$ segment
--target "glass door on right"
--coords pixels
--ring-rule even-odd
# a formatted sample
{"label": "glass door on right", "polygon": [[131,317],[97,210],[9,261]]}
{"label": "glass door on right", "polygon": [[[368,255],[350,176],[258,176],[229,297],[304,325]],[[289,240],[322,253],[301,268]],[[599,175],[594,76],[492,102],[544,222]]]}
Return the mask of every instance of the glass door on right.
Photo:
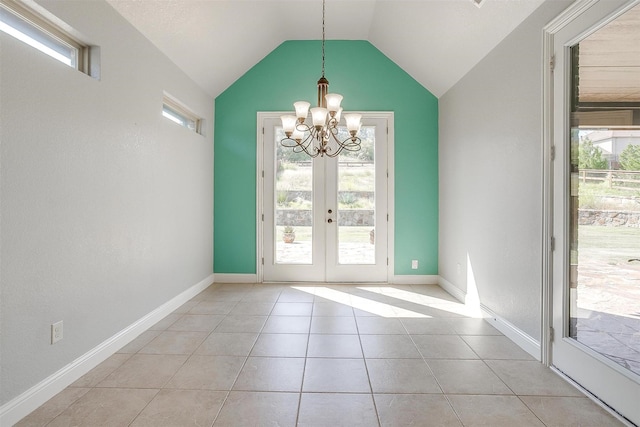
{"label": "glass door on right", "polygon": [[640,1],[598,1],[567,27],[556,34],[554,42],[557,66],[554,72],[554,141],[558,153],[554,168],[554,233],[558,242],[553,262],[553,326],[556,336],[552,344],[552,364],[633,423],[640,424]]}

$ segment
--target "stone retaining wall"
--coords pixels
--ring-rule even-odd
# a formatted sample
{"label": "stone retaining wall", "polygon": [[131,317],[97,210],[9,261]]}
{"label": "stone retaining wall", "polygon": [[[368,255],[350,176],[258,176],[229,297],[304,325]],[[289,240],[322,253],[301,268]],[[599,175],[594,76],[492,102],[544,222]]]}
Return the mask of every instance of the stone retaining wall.
{"label": "stone retaining wall", "polygon": [[[281,226],[312,226],[312,210],[285,210],[276,210],[276,225]],[[338,225],[343,226],[374,226],[374,210],[353,209],[355,210],[342,210],[339,212]]]}
{"label": "stone retaining wall", "polygon": [[586,209],[578,209],[578,219],[579,225],[593,225],[619,227],[620,226],[640,228],[640,212],[628,211],[615,211],[609,210],[605,211]]}

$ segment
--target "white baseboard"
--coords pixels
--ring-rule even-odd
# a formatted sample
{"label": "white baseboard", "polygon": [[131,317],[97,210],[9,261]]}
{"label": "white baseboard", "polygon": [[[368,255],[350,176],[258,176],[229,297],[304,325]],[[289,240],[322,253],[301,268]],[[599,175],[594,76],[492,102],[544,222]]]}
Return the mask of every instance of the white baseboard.
{"label": "white baseboard", "polygon": [[537,360],[541,362],[541,343],[508,321],[495,314],[494,312],[483,305],[480,306],[485,316],[485,320],[490,323],[507,337]]}
{"label": "white baseboard", "polygon": [[257,283],[258,279],[257,274],[243,274],[221,273],[215,273],[214,276],[214,283]]}
{"label": "white baseboard", "polygon": [[440,276],[438,279],[438,285],[446,291],[459,301],[463,303],[465,302],[466,293],[450,282]]}
{"label": "white baseboard", "polygon": [[10,426],[16,423],[95,367],[156,323],[212,284],[215,276],[211,275],[146,315],[100,344],[31,388],[0,407],[0,426]]}
{"label": "white baseboard", "polygon": [[[499,316],[484,305],[480,303],[480,308],[483,318],[490,323],[507,337],[537,360],[541,362],[541,346],[539,342],[505,319]],[[466,298],[466,293],[445,279],[441,277],[439,279],[439,285],[446,291],[461,302],[465,304]]]}
{"label": "white baseboard", "polygon": [[394,275],[391,280],[392,284],[400,285],[423,284],[438,284],[438,277],[440,276],[434,275]]}

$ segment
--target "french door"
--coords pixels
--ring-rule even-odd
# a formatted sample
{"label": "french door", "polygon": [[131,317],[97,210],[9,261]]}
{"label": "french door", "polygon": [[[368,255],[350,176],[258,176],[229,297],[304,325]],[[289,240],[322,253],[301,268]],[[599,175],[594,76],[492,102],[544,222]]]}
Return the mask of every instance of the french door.
{"label": "french door", "polygon": [[280,141],[284,136],[278,115],[260,114],[259,121],[263,131],[259,149],[262,159],[262,170],[258,172],[262,198],[259,226],[262,252],[261,263],[263,281],[352,282],[386,282],[388,278],[388,169],[388,130],[392,124],[392,115],[385,113],[363,114],[362,125],[359,135],[362,141],[360,150],[352,153],[344,152],[336,158],[322,157],[311,159],[306,155],[281,146]]}
{"label": "french door", "polygon": [[555,68],[550,79],[552,139],[556,155],[550,170],[552,218],[551,225],[555,243],[551,266],[552,329],[550,351],[550,364],[573,380],[630,421],[640,425],[640,275],[635,259],[640,257],[640,229],[623,223],[621,213],[636,210],[633,201],[640,190],[640,172],[620,165],[620,150],[616,149],[615,135],[637,135],[640,143],[640,127],[632,116],[640,101],[628,102],[639,90],[620,90],[626,80],[640,88],[639,62],[637,53],[620,57],[620,52],[625,52],[627,34],[619,45],[611,45],[611,30],[629,28],[629,15],[621,18],[634,9],[634,16],[638,16],[640,0],[577,1],[548,34],[547,47],[555,57]]}

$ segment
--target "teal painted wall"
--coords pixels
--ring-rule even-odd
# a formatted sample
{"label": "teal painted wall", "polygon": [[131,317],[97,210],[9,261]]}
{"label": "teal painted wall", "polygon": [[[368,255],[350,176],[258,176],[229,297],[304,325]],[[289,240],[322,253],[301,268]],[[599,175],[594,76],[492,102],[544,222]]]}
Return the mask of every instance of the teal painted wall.
{"label": "teal painted wall", "polygon": [[[367,41],[326,41],[326,76],[330,83],[330,91],[344,95],[344,110],[379,111],[393,111],[395,124],[395,275],[437,275],[438,269],[438,99]],[[315,104],[317,83],[321,68],[321,41],[287,41],[279,46],[215,99],[214,170],[214,273],[256,274],[256,112],[261,111],[293,111],[292,102],[304,98]],[[411,259],[419,259],[419,269],[411,270]]]}

